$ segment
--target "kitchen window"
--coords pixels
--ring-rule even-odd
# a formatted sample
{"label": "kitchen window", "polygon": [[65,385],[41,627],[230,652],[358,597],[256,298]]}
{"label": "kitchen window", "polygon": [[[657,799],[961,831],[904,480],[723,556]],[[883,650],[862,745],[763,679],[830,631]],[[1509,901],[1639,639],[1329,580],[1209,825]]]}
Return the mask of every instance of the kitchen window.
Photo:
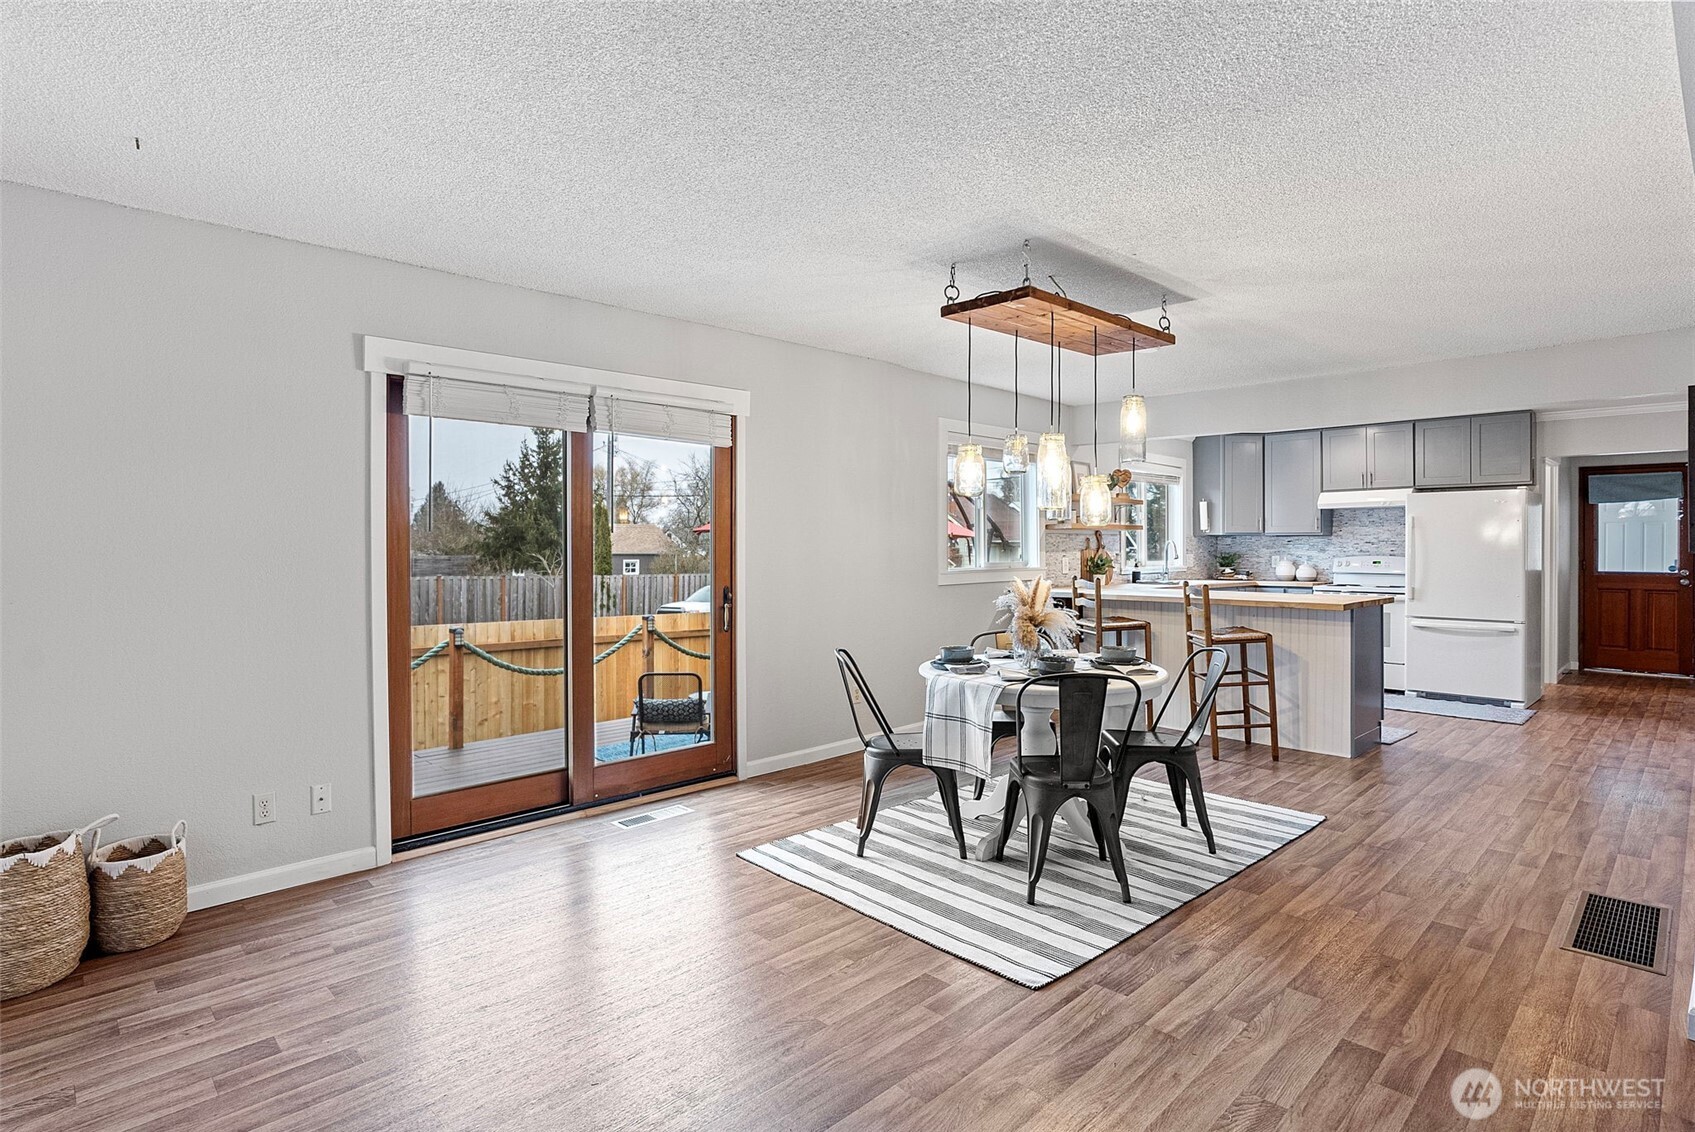
{"label": "kitchen window", "polygon": [[1000,447],[983,445],[987,472],[985,492],[978,498],[965,497],[954,490],[954,467],[959,445],[965,442],[964,433],[944,428],[944,466],[941,515],[942,565],[943,580],[997,580],[1010,576],[1009,571],[1030,569],[1039,560],[1040,544],[1034,501],[1033,470],[1021,473],[1005,472]]}
{"label": "kitchen window", "polygon": [[1143,500],[1143,505],[1135,510],[1144,530],[1123,532],[1123,552],[1126,563],[1135,568],[1161,568],[1167,562],[1174,569],[1183,565],[1184,511],[1182,480],[1183,468],[1179,465],[1147,463],[1133,465],[1130,495]]}

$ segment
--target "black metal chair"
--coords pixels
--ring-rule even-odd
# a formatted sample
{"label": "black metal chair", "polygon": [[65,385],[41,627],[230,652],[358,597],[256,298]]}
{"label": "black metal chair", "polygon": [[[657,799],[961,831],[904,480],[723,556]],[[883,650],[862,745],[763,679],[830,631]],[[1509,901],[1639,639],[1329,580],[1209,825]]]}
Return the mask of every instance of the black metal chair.
{"label": "black metal chair", "polygon": [[1196,649],[1185,662],[1184,676],[1193,671],[1199,658],[1211,653],[1198,705],[1184,730],[1177,735],[1161,734],[1158,728],[1182,683],[1174,677],[1150,731],[1127,731],[1112,758],[1118,810],[1123,815],[1127,805],[1130,780],[1141,767],[1154,763],[1164,765],[1182,826],[1188,826],[1184,797],[1185,784],[1192,797],[1196,814],[1210,853],[1217,854],[1216,843],[1207,813],[1201,781],[1198,752],[1201,725],[1208,719],[1214,699],[1228,667],[1229,658],[1225,648],[1213,646]]}
{"label": "black metal chair", "polygon": [[700,675],[690,672],[648,672],[638,678],[637,695],[632,707],[629,749],[631,757],[635,755],[638,738],[645,755],[649,736],[693,733],[703,742],[710,736],[710,718],[704,695],[704,685]]}
{"label": "black metal chair", "polygon": [[[967,856],[958,795],[957,777],[952,769],[929,766],[923,762],[922,732],[896,732],[890,725],[851,654],[846,649],[836,649],[836,657],[854,725],[864,748],[862,795],[858,826],[860,832],[855,855],[862,857],[872,828],[884,780],[894,770],[901,767],[913,767],[929,771],[937,777],[943,807],[949,819],[961,859]],[[875,724],[875,734],[868,736],[862,723],[859,709],[862,704],[867,708]]]}
{"label": "black metal chair", "polygon": [[1105,709],[1111,683],[1127,683],[1137,692],[1125,728],[1132,727],[1141,706],[1141,686],[1130,677],[1116,674],[1071,673],[1032,678],[1021,685],[1016,703],[1021,716],[1024,695],[1035,685],[1054,684],[1058,692],[1057,754],[1050,756],[1026,756],[1021,747],[1014,760],[994,859],[1000,860],[1015,824],[1019,799],[1022,794],[1029,824],[1029,849],[1027,903],[1034,905],[1036,887],[1045,864],[1053,820],[1062,804],[1081,798],[1087,807],[1101,860],[1110,860],[1125,903],[1132,902],[1119,837],[1122,809],[1112,766],[1102,758],[1117,745],[1104,732]]}

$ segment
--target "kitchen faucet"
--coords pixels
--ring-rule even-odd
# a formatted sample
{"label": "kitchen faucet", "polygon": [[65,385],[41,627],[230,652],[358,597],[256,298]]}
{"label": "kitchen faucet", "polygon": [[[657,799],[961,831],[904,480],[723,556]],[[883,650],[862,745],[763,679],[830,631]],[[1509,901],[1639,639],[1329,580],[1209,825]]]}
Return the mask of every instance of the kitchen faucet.
{"label": "kitchen faucet", "polygon": [[1175,549],[1174,544],[1171,540],[1167,540],[1162,549],[1162,579],[1166,581],[1170,581],[1170,558],[1172,553]]}

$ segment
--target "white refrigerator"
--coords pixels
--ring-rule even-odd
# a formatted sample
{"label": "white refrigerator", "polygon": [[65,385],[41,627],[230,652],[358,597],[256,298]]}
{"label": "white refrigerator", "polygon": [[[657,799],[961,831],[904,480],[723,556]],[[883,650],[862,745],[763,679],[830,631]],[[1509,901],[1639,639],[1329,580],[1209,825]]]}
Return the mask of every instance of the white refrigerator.
{"label": "white refrigerator", "polygon": [[1540,494],[1525,488],[1415,491],[1407,503],[1407,588],[1406,681],[1409,692],[1526,707],[1541,697],[1542,506]]}

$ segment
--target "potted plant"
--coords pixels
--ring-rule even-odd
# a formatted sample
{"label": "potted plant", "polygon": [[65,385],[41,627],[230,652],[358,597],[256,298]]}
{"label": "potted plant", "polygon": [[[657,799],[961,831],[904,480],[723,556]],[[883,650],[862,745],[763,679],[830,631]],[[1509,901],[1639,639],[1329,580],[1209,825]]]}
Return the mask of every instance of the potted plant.
{"label": "potted plant", "polygon": [[1240,560],[1240,554],[1233,552],[1223,552],[1216,556],[1220,577],[1235,577],[1236,569]]}
{"label": "potted plant", "polygon": [[1084,547],[1080,559],[1080,571],[1083,578],[1091,581],[1099,577],[1104,585],[1111,584],[1116,563],[1112,553],[1105,548],[1100,532],[1096,532],[1094,545]]}

